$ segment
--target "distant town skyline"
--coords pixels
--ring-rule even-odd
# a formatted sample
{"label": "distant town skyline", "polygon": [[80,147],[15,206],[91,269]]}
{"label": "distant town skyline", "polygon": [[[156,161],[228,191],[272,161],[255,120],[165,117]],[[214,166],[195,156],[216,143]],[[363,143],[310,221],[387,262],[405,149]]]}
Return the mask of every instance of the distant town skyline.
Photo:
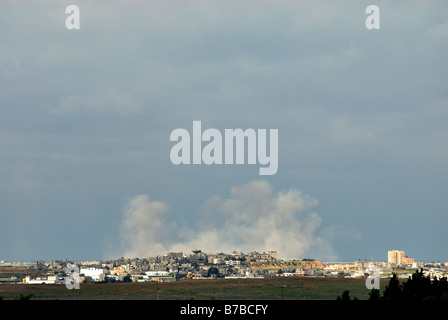
{"label": "distant town skyline", "polygon": [[[211,253],[203,252],[198,249],[189,253],[175,252],[170,252],[160,256],[137,258],[121,258],[104,261],[81,261],[53,260],[48,262],[40,261],[32,263],[8,263],[0,260],[2,271],[8,273],[8,267],[12,267],[11,271],[15,271],[15,276],[0,279],[0,283],[49,284],[65,284],[68,289],[79,289],[81,283],[98,282],[112,283],[119,282],[146,282],[150,281],[165,282],[171,282],[184,279],[237,278],[306,277],[331,278],[349,278],[366,279],[366,288],[370,290],[373,285],[371,280],[396,276],[402,279],[407,279],[410,274],[418,270],[432,279],[447,279],[448,271],[448,262],[440,263],[431,263],[417,262],[413,259],[406,257],[404,251],[394,250],[388,251],[388,261],[374,261],[359,260],[348,262],[323,262],[312,259],[286,260],[278,258],[276,251],[262,252],[231,252]],[[35,279],[27,274],[31,272],[35,274]],[[379,290],[379,281],[376,286]]]}
{"label": "distant town skyline", "polygon": [[[187,257],[196,254],[203,254],[208,256],[223,255],[240,256],[257,257],[257,259],[283,260],[287,261],[291,261],[295,260],[300,261],[302,260],[307,261],[318,260],[310,257],[285,259],[279,256],[276,250],[265,251],[261,252],[255,251],[234,251],[236,250],[225,252],[206,252],[199,249],[194,249],[187,252],[166,252],[152,256],[148,255],[146,256],[110,257],[106,259],[78,260],[66,258],[64,259],[53,259],[45,260],[39,259],[31,261],[27,261],[21,260],[11,261],[0,259],[0,266],[8,265],[9,266],[28,266],[39,261],[68,261],[85,264],[99,264],[107,261],[144,259],[162,257],[169,257],[174,256],[178,257],[182,256]],[[388,250],[386,254],[386,258],[373,261],[374,259],[360,258],[350,261],[320,261],[324,263],[339,263],[359,261],[372,262],[387,262],[395,265],[406,264],[411,265],[415,263],[437,263],[448,264],[448,261],[438,261],[434,260],[426,261],[418,261],[413,258],[408,256],[403,250]]]}

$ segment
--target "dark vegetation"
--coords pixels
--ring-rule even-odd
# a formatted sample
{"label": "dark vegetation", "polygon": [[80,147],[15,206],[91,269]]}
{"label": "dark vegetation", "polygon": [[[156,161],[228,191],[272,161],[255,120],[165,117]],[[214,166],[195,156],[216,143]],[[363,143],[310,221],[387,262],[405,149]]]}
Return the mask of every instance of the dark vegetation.
{"label": "dark vegetation", "polygon": [[[423,270],[417,271],[409,278],[401,284],[396,274],[391,277],[388,284],[381,294],[380,290],[376,289],[372,289],[369,294],[369,301],[420,301],[427,300],[429,301],[448,300],[448,282],[446,277],[440,279],[434,278],[433,280],[428,276],[424,276]],[[350,294],[350,290],[345,290],[342,295],[337,297],[337,300],[342,301],[347,301],[351,300]],[[353,300],[357,300],[356,296]]]}

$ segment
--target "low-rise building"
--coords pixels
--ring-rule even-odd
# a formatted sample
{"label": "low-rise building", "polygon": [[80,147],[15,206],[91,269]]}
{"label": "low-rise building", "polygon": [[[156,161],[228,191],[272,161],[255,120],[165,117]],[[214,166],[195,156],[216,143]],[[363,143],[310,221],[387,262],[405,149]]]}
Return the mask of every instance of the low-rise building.
{"label": "low-rise building", "polygon": [[410,258],[409,259],[406,255],[402,260],[402,264],[411,265],[415,264],[414,263],[414,259]]}
{"label": "low-rise building", "polygon": [[171,281],[175,281],[175,278],[171,276],[171,275],[168,271],[164,271],[161,270],[157,271],[146,271],[144,276],[140,277],[145,281],[164,281],[162,282]]}
{"label": "low-rise building", "polygon": [[104,281],[105,277],[105,274],[104,269],[92,267],[88,267],[90,268],[81,268],[80,270],[80,274],[82,274],[86,277],[90,277],[93,281]]}
{"label": "low-rise building", "polygon": [[31,279],[30,276],[26,276],[23,280],[24,283],[29,284],[61,284],[64,282],[56,275],[52,275],[54,276],[42,277],[38,277],[34,279]]}

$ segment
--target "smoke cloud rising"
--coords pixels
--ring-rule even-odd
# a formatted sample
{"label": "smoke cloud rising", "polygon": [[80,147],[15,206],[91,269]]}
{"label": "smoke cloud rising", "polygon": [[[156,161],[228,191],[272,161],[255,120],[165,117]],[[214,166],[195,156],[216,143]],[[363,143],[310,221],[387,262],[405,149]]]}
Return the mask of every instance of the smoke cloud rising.
{"label": "smoke cloud rising", "polygon": [[178,226],[167,217],[167,206],[162,202],[153,200],[147,195],[140,195],[130,200],[124,208],[121,226],[120,249],[120,256],[129,257],[145,257],[165,254],[169,252],[180,252],[188,253],[195,249],[200,249],[207,252],[230,252],[235,250],[245,252],[256,251],[260,252],[273,250],[277,251],[280,258],[293,259],[309,257],[318,258],[335,259],[336,256],[328,238],[317,236],[317,231],[321,224],[321,219],[317,213],[309,211],[319,203],[316,198],[305,195],[295,188],[282,192],[274,193],[272,186],[265,181],[254,181],[247,184],[230,188],[230,196],[224,199],[218,196],[214,196],[206,201],[194,227]]}

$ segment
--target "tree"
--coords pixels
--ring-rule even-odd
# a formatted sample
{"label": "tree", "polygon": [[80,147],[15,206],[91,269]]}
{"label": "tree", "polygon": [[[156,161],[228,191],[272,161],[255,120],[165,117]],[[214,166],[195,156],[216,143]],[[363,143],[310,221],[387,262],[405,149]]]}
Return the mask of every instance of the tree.
{"label": "tree", "polygon": [[[390,278],[389,283],[385,288],[381,297],[379,289],[372,289],[369,294],[369,300],[372,301],[384,300],[391,301],[406,300],[410,301],[429,300],[448,300],[448,282],[446,277],[439,279],[435,278],[431,281],[430,275],[424,277],[423,270],[417,271],[402,284],[401,285],[396,273]],[[349,292],[347,289],[342,295],[337,297],[337,300],[344,301],[350,300]]]}
{"label": "tree", "polygon": [[380,291],[377,289],[373,288],[373,290],[372,288],[369,294],[369,301],[379,301],[381,298]]}
{"label": "tree", "polygon": [[448,286],[446,278],[439,279],[435,278],[432,281],[429,275],[425,277],[422,270],[415,272],[403,285],[403,299],[408,300],[433,300],[448,299]]}
{"label": "tree", "polygon": [[422,269],[416,271],[407,281],[400,285],[395,273],[390,280],[388,285],[384,290],[382,299],[387,300],[406,300],[410,301],[429,300],[448,300],[448,283],[446,278],[438,279],[436,278],[432,280],[429,275],[425,277]]}
{"label": "tree", "polygon": [[350,294],[349,296],[350,291],[349,290],[345,290],[342,294],[342,297],[340,296],[337,297],[337,300],[340,301],[350,301]]}
{"label": "tree", "polygon": [[397,274],[393,273],[393,275],[390,280],[383,293],[383,299],[386,300],[401,300],[402,296],[402,290],[398,279]]}
{"label": "tree", "polygon": [[220,270],[216,267],[210,267],[208,270],[207,275],[208,277],[213,276],[219,277],[220,276],[219,271]]}

